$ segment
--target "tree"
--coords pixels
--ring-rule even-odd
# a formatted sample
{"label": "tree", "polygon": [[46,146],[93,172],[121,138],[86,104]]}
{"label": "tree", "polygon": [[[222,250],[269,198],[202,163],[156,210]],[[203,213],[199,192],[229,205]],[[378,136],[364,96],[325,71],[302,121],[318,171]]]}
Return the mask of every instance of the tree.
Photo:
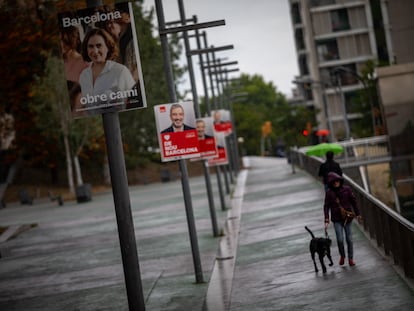
{"label": "tree", "polygon": [[[75,167],[76,175],[77,185],[83,184],[83,180],[81,170],[79,163],[79,157],[86,146],[93,146],[93,142],[103,135],[102,127],[97,118],[92,118],[81,120],[73,120],[71,115],[68,92],[67,91],[65,78],[61,69],[63,65],[61,59],[55,56],[50,55],[47,60],[45,68],[45,73],[44,77],[38,79],[33,88],[33,104],[31,107],[36,117],[35,126],[38,132],[45,140],[50,145],[61,146],[63,142],[66,164],[67,175],[70,192],[75,193],[75,187],[73,170]],[[54,157],[60,158],[55,154],[50,154],[49,163],[53,163]],[[59,153],[60,148],[57,149],[55,153]]]}
{"label": "tree", "polygon": [[[54,174],[66,159],[68,175],[73,175],[70,168],[75,167],[78,184],[83,182],[80,167],[82,163],[103,165],[105,156],[105,143],[102,131],[102,125],[99,116],[69,122],[66,86],[59,76],[60,47],[57,20],[57,13],[86,7],[86,0],[62,1],[43,1],[39,0],[17,1],[5,0],[0,2],[0,17],[3,27],[0,37],[0,51],[2,55],[0,62],[0,94],[5,101],[5,110],[14,116],[17,148],[12,156],[16,160],[20,155],[24,155],[25,165],[41,168],[49,167]],[[140,54],[148,108],[121,113],[120,120],[127,163],[129,168],[145,163],[148,150],[155,150],[158,145],[153,108],[154,105],[168,102],[168,92],[160,43],[154,31],[153,19],[154,11],[143,12],[142,0],[134,2],[135,21],[139,40]],[[180,81],[184,69],[179,66],[177,61],[181,52],[181,47],[176,36],[171,38],[171,54],[176,80]],[[102,1],[107,5],[112,5],[115,1]],[[54,182],[57,182],[57,175],[53,174]]]}
{"label": "tree", "polygon": [[[244,98],[233,103],[234,118],[238,136],[243,137],[244,141],[243,146],[248,154],[260,154],[260,138],[262,134],[262,126],[266,121],[270,121],[272,125],[272,130],[269,136],[273,141],[282,140],[288,146],[302,145],[306,144],[306,140],[298,129],[302,130],[306,125],[307,121],[313,120],[313,113],[303,107],[294,107],[289,105],[284,95],[278,91],[272,83],[266,83],[260,75],[256,75],[250,76],[242,73],[240,80],[237,84],[238,92],[247,94]],[[236,87],[235,83],[225,90],[229,92],[231,89]],[[272,153],[274,150],[267,150]]]}
{"label": "tree", "polygon": [[[154,10],[145,13],[141,5],[142,1],[134,6],[135,23],[139,41],[138,41],[146,94],[147,104],[147,109],[141,109],[120,114],[121,128],[123,135],[123,140],[126,147],[125,157],[128,167],[135,167],[146,163],[151,155],[145,156],[158,147],[158,138],[155,126],[155,119],[153,106],[169,102],[168,90],[164,67],[163,57],[159,38],[154,36]],[[175,36],[170,39],[170,54],[175,78],[178,82],[185,70],[179,66],[177,62],[181,53],[182,48],[178,41],[178,38]]]}

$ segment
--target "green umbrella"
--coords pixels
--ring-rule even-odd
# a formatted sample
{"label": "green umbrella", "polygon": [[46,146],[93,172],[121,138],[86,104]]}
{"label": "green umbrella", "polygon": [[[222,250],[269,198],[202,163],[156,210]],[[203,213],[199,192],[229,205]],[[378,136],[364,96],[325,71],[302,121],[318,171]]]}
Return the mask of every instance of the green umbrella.
{"label": "green umbrella", "polygon": [[322,157],[326,155],[326,152],[331,151],[335,154],[337,154],[342,153],[344,149],[343,148],[342,146],[336,143],[322,143],[311,147],[306,150],[306,155]]}

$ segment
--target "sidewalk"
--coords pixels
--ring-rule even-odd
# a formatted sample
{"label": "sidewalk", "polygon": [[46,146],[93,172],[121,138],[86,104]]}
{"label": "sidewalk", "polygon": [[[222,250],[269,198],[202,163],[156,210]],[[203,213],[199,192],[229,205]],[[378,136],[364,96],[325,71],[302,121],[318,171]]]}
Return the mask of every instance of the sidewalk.
{"label": "sidewalk", "polygon": [[[412,291],[358,229],[354,225],[354,238],[356,267],[337,266],[338,258],[333,229],[328,232],[333,240],[332,252],[335,265],[328,268],[328,274],[315,273],[308,249],[310,237],[304,228],[306,224],[319,237],[322,232],[322,185],[298,169],[294,175],[285,159],[248,157],[249,168],[241,172],[231,196],[227,196],[229,209],[225,212],[220,209],[215,178],[211,178],[216,197],[215,203],[219,226],[227,233],[223,238],[213,238],[204,177],[191,178],[190,185],[205,284],[196,284],[188,231],[180,181],[134,187],[130,188],[131,206],[134,221],[141,275],[147,310],[173,310],[182,311],[205,310],[215,311],[228,310],[360,310],[369,308],[373,310],[413,310],[414,296]],[[0,244],[0,250],[4,256],[0,261],[0,311],[21,310],[128,310],[112,193],[94,196],[92,201],[85,203],[67,202],[59,207],[54,201],[25,206],[9,204],[6,209],[0,209],[0,226],[38,224],[17,237]]]}
{"label": "sidewalk", "polygon": [[[0,210],[0,227],[32,224],[36,226],[0,244],[0,251],[3,256],[0,260],[0,311],[17,310],[128,310],[121,255],[112,193],[93,196],[92,201],[86,203],[66,202],[62,207],[53,202],[38,202],[31,206],[17,204],[8,204],[6,208]],[[195,284],[196,280],[181,185],[180,181],[131,187],[130,192],[131,207],[134,221],[141,275],[147,310],[201,310],[215,258],[219,238],[213,235],[205,186],[204,177],[191,178],[190,186],[204,279],[205,283]],[[217,198],[216,209],[218,223],[221,229],[227,215],[227,211],[222,211]],[[213,189],[217,189],[214,179],[212,177]]]}

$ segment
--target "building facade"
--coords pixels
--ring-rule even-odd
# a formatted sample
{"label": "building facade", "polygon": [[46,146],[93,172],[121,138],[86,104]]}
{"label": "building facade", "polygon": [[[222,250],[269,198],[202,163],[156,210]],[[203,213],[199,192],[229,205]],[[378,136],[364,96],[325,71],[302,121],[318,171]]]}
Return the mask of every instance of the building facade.
{"label": "building facade", "polygon": [[299,75],[295,80],[303,103],[319,112],[316,122],[318,128],[329,128],[332,141],[357,137],[357,127],[364,123],[364,109],[372,119],[365,124],[371,128],[368,136],[387,134],[391,153],[390,172],[391,182],[395,195],[395,201],[399,211],[409,219],[414,219],[414,150],[411,142],[414,134],[414,39],[414,19],[411,14],[414,10],[414,1],[410,0],[288,0],[290,4],[291,18],[293,26],[299,67]]}
{"label": "building facade", "polygon": [[[386,41],[391,37],[386,35],[382,14],[384,1],[377,0],[289,0],[298,61],[299,75],[294,81],[297,85],[307,106],[314,108],[318,113],[314,124],[319,128],[326,128],[330,130],[332,140],[347,139],[356,135],[353,129],[363,116],[364,108],[367,113],[375,110],[376,103],[374,94],[370,94],[368,82],[370,78],[370,64],[384,63],[388,64],[392,61]],[[371,133],[379,130],[374,128],[375,124],[380,122],[372,120],[368,126],[372,129]],[[361,105],[361,94],[365,90],[367,94]],[[374,114],[370,113],[373,119]]]}

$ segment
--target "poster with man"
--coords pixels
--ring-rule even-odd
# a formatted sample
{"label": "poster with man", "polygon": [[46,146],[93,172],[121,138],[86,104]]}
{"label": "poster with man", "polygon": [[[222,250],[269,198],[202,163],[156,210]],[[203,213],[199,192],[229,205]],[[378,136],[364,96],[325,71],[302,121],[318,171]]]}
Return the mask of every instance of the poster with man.
{"label": "poster with man", "polygon": [[204,118],[200,118],[196,120],[196,126],[199,143],[200,151],[201,155],[201,159],[206,159],[218,156],[218,152],[216,142],[214,126],[212,117],[208,117]]}
{"label": "poster with man", "polygon": [[200,150],[193,103],[191,100],[187,102],[173,103],[154,106],[155,117],[159,143],[161,151],[161,160],[164,162],[197,157],[200,157]]}
{"label": "poster with man", "polygon": [[225,136],[227,135],[223,132],[216,132],[215,135],[217,145],[217,149],[218,153],[216,157],[208,159],[208,165],[211,166],[227,165],[229,163],[228,156],[226,141]]}
{"label": "poster with man", "polygon": [[74,11],[58,13],[58,19],[60,34],[60,42],[64,66],[64,72],[67,83],[72,114],[73,118],[77,118],[114,111],[121,111],[146,107],[146,101],[138,47],[137,37],[132,6],[132,2],[116,3],[112,6],[102,6]]}
{"label": "poster with man", "polygon": [[228,135],[232,133],[232,124],[230,115],[230,111],[225,109],[220,109],[218,110],[213,110],[211,113],[212,118],[213,116],[214,122],[214,127],[216,132],[222,132]]}

